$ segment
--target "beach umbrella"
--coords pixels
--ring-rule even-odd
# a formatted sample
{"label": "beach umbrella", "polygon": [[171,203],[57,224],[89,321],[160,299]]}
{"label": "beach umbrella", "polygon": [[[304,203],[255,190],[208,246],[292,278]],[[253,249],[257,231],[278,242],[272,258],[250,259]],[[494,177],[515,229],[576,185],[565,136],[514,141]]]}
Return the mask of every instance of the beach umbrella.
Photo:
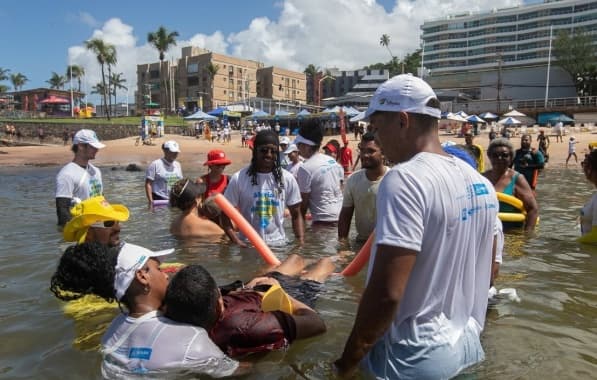
{"label": "beach umbrella", "polygon": [[459,122],[467,122],[467,120],[463,117],[457,114],[451,114],[447,116],[448,121],[449,120],[451,120]]}
{"label": "beach umbrella", "polygon": [[462,110],[455,113],[455,114],[461,117],[466,119],[469,115],[463,111]]}
{"label": "beach umbrella", "polygon": [[498,121],[498,124],[502,124],[508,126],[514,125],[518,125],[523,124],[519,120],[513,117],[508,117]]}
{"label": "beach umbrella", "polygon": [[512,110],[507,113],[503,114],[504,117],[522,117],[526,116],[526,115],[516,110]]}
{"label": "beach umbrella", "polygon": [[479,116],[484,119],[497,119],[498,117],[498,115],[496,115],[490,112],[486,112],[479,115]]}
{"label": "beach umbrella", "polygon": [[208,114],[200,110],[188,116],[184,117],[185,120],[217,120],[217,117]]}
{"label": "beach umbrella", "polygon": [[485,123],[487,122],[478,116],[476,115],[472,115],[468,117],[467,116],[466,120],[472,123]]}

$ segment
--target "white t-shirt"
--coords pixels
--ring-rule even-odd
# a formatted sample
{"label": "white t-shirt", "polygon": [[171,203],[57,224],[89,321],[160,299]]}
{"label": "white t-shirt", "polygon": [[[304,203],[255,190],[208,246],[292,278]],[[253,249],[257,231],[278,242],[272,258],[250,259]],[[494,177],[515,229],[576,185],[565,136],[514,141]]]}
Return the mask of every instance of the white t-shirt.
{"label": "white t-shirt", "polygon": [[496,223],[494,232],[496,239],[496,251],[495,262],[499,263],[501,264],[503,260],[504,240],[505,240],[503,230],[503,224],[499,218],[498,216],[496,219]]}
{"label": "white t-shirt", "polygon": [[310,193],[309,209],[311,213],[313,221],[337,221],[341,210],[343,198],[342,193],[342,184],[344,177],[344,170],[334,159],[329,156],[320,153],[316,153],[304,162],[297,172],[297,180],[301,193]]}
{"label": "white t-shirt", "polygon": [[183,371],[200,374],[207,374],[213,377],[223,377],[231,375],[238,367],[238,362],[225,355],[210,339],[207,332],[200,327],[175,322],[163,316],[158,312],[151,312],[139,318],[132,318],[122,314],[115,318],[102,338],[102,374],[104,378],[127,378],[126,374],[145,375],[160,374]]}
{"label": "white t-shirt", "polygon": [[[376,199],[378,188],[383,176],[375,181],[370,181],[366,175],[366,169],[360,169],[352,174],[346,181],[343,193],[343,202],[342,207],[354,207],[354,213],[355,225],[357,232],[357,240],[366,240],[374,229],[376,218]],[[385,174],[390,169],[384,166]]]}
{"label": "white t-shirt", "polygon": [[146,179],[152,180],[152,192],[166,199],[169,199],[169,193],[172,186],[179,180],[183,178],[181,167],[177,161],[170,163],[162,157],[152,162],[148,167],[146,171]]}
{"label": "white t-shirt", "polygon": [[[377,244],[407,248],[418,253],[403,296],[393,322],[380,344],[389,344],[412,341],[429,347],[455,343],[467,327],[479,335],[484,325],[491,272],[493,239],[498,207],[498,201],[492,184],[469,165],[460,159],[452,156],[445,156],[423,152],[406,162],[395,166],[386,174],[379,187],[377,198],[377,218],[375,243],[372,250],[371,263],[376,259]],[[369,265],[368,280],[374,265]]]}
{"label": "white t-shirt", "polygon": [[101,171],[89,162],[85,169],[72,161],[60,170],[56,177],[56,198],[78,198],[82,200],[103,194],[103,188]]}
{"label": "white t-shirt", "polygon": [[575,145],[579,142],[575,140],[569,140],[569,144],[568,153],[570,154],[575,153]]}
{"label": "white t-shirt", "polygon": [[286,171],[287,170],[293,175],[296,180],[298,172],[298,171],[303,162],[302,160],[299,160],[296,164],[292,162],[289,162],[286,167]]}
{"label": "white t-shirt", "polygon": [[597,192],[592,195],[590,200],[585,204],[581,210],[580,224],[581,230],[581,235],[587,234],[592,231],[593,226],[597,226]]}
{"label": "white t-shirt", "polygon": [[286,207],[295,205],[301,202],[301,195],[295,178],[287,171],[282,169],[284,188],[280,191],[272,173],[257,173],[257,185],[252,185],[252,178],[248,173],[248,166],[233,174],[224,195],[234,207],[239,208],[240,212],[260,235],[267,244],[280,245],[287,244],[283,223],[284,219],[284,212]]}

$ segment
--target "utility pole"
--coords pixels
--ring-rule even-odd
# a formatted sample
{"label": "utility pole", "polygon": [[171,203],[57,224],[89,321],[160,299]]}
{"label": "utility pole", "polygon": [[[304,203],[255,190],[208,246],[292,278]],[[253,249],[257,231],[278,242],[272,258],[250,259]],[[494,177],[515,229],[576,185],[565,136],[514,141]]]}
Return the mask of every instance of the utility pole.
{"label": "utility pole", "polygon": [[497,99],[496,97],[497,105],[497,114],[499,115],[501,111],[501,97],[502,77],[502,64],[501,53],[499,53],[497,62],[498,62],[497,84]]}

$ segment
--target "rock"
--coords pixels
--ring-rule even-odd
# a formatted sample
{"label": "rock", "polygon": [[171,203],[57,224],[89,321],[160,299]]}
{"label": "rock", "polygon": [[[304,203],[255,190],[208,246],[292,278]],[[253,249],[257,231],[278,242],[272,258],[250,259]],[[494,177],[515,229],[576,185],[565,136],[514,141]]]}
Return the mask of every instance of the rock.
{"label": "rock", "polygon": [[133,172],[137,172],[142,171],[141,167],[137,164],[136,163],[132,163],[128,165],[127,166],[125,170],[128,171]]}

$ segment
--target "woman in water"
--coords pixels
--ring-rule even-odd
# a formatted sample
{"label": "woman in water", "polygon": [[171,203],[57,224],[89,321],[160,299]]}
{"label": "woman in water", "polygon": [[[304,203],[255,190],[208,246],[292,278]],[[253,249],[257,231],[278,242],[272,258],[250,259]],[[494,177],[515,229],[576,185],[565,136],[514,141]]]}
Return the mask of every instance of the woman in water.
{"label": "woman in water", "polygon": [[[597,242],[597,192],[592,195],[591,199],[587,202],[581,210],[580,224],[582,236],[577,240],[582,243],[593,243]],[[582,163],[582,166],[586,179],[594,185],[597,186],[597,150],[592,150],[589,154],[585,155],[585,159]]]}
{"label": "woman in water", "polygon": [[[497,192],[501,192],[505,194],[513,196],[521,200],[526,213],[525,223],[524,227],[525,231],[532,231],[535,227],[538,215],[538,205],[532,190],[525,177],[511,168],[513,162],[514,150],[512,143],[508,139],[502,138],[497,138],[492,140],[488,147],[487,154],[491,164],[491,168],[482,174],[490,180]],[[510,205],[500,202],[500,212],[519,212],[519,210]]]}

